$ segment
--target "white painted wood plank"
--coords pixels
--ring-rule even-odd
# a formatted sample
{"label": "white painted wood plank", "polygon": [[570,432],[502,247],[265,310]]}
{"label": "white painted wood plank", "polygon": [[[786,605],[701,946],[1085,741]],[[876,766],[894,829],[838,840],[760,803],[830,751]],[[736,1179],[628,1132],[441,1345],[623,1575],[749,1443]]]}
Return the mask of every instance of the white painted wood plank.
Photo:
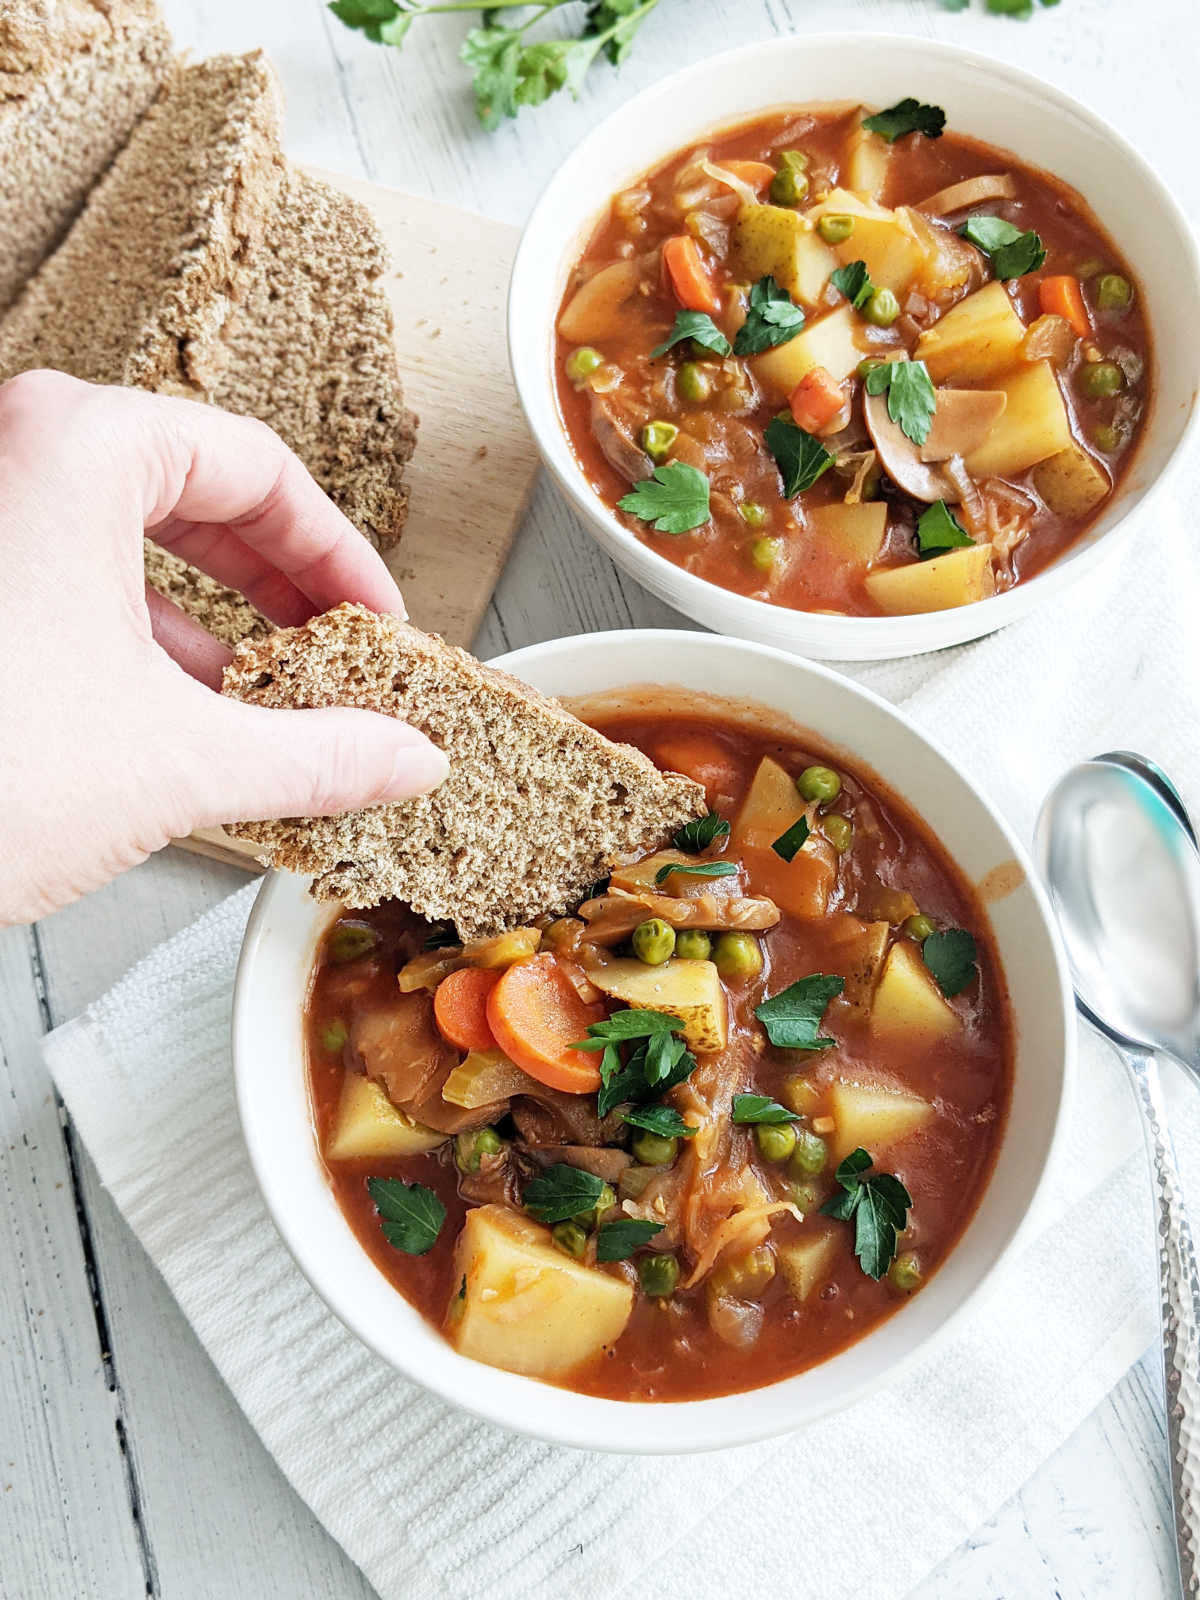
{"label": "white painted wood plank", "polygon": [[121,1397],[110,1388],[75,1212],[75,1196],[56,1102],[38,1051],[44,1024],[34,981],[35,939],[31,929],[0,929],[0,1530],[0,1594],[19,1600],[56,1600],[62,1596],[132,1596],[144,1591],[143,1567],[117,1431]]}

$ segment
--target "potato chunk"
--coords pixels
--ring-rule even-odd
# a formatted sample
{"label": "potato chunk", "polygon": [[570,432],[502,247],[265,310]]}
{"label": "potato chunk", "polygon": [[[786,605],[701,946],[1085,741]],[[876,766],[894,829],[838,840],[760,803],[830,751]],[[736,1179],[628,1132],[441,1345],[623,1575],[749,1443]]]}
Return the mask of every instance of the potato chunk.
{"label": "potato chunk", "polygon": [[1066,406],[1050,361],[1044,360],[1030,364],[996,383],[996,388],[1007,395],[1006,408],[991,429],[985,442],[965,458],[966,470],[974,477],[1017,473],[1067,449],[1072,439]]}
{"label": "potato chunk", "polygon": [[994,594],[994,576],[989,543],[954,550],[928,560],[869,573],[865,580],[865,588],[880,609],[890,615],[915,614],[951,608],[975,602]]}
{"label": "potato chunk", "polygon": [[794,781],[780,764],[769,757],[762,758],[734,824],[730,847],[743,858],[755,882],[786,912],[810,920],[824,916],[836,878],[836,853],[816,831],[788,863],[771,847],[807,810]]}
{"label": "potato chunk", "polygon": [[895,1041],[910,1038],[917,1042],[955,1033],[962,1027],[961,1019],[943,996],[914,943],[902,938],[891,949],[875,992],[870,1019],[871,1031],[876,1038]]}
{"label": "potato chunk", "polygon": [[824,367],[836,382],[843,382],[856,368],[866,352],[858,343],[862,325],[853,309],[846,304],[812,322],[798,335],[786,343],[751,358],[754,375],[766,386],[781,395],[789,395],[799,382],[816,366]]}
{"label": "potato chunk", "polygon": [[865,260],[872,283],[891,289],[901,300],[928,261],[928,250],[903,212],[890,210],[845,189],[834,189],[812,210],[810,215],[847,215],[854,218],[854,230],[848,238],[834,247],[840,263]]}
{"label": "potato chunk", "polygon": [[828,1279],[836,1255],[838,1236],[837,1230],[827,1228],[804,1238],[797,1242],[779,1245],[775,1248],[779,1264],[792,1297],[803,1303]]}
{"label": "potato chunk", "polygon": [[326,1144],[325,1155],[329,1160],[400,1157],[424,1153],[446,1142],[447,1135],[413,1121],[393,1105],[381,1085],[368,1077],[356,1074],[347,1077],[339,1103],[332,1135]]}
{"label": "potato chunk", "polygon": [[619,958],[587,971],[595,987],[632,1008],[659,1012],[678,1017],[684,1025],[682,1034],[689,1048],[698,1054],[724,1050],[728,1041],[728,1016],[725,995],[717,969],[711,961],[673,958],[658,966],[649,966],[634,958]]}
{"label": "potato chunk", "polygon": [[885,1149],[923,1126],[933,1116],[933,1106],[922,1098],[878,1085],[836,1082],[830,1091],[831,1113],[835,1121],[835,1131],[832,1137],[832,1159],[839,1163],[853,1150],[864,1147],[877,1162]]}
{"label": "potato chunk", "polygon": [[864,568],[877,558],[886,532],[887,506],[882,500],[855,504],[835,503],[816,508],[809,513],[809,525],[822,541],[826,541],[853,565]]}
{"label": "potato chunk", "polygon": [[1073,443],[1064,450],[1044,460],[1033,469],[1032,478],[1034,486],[1049,509],[1059,515],[1070,517],[1082,516],[1091,512],[1109,493],[1111,486],[1108,476],[1101,464],[1077,443]]}
{"label": "potato chunk", "polygon": [[1020,357],[1025,328],[1002,282],[996,280],[960,301],[919,337],[914,358],[925,362],[935,384],[949,381],[967,383],[988,379],[1015,366]]}
{"label": "potato chunk", "polygon": [[741,208],[732,235],[732,261],[735,271],[752,282],[769,274],[797,301],[809,308],[816,306],[832,271],[838,266],[838,258],[813,230],[812,223],[794,210],[771,205],[746,205]]}
{"label": "potato chunk", "polygon": [[867,922],[847,913],[841,913],[829,919],[828,929],[830,944],[825,970],[845,977],[842,1000],[860,1011],[868,1009],[885,960],[891,924],[885,920]]}
{"label": "potato chunk", "polygon": [[891,145],[878,134],[865,128],[862,124],[867,112],[862,107],[846,140],[842,173],[846,188],[876,201],[880,199],[886,184],[892,150]]}
{"label": "potato chunk", "polygon": [[548,1229],[502,1206],[486,1205],[469,1210],[455,1248],[455,1291],[447,1311],[444,1331],[461,1355],[516,1373],[548,1379],[570,1372],[614,1344],[624,1330],[633,1306],[633,1288],[621,1278],[575,1261],[552,1246]]}

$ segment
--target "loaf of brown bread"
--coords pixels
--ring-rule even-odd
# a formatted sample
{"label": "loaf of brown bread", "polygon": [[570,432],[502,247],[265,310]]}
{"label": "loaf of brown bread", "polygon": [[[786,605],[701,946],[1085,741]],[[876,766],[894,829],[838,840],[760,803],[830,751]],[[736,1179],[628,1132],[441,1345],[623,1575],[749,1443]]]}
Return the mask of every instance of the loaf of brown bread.
{"label": "loaf of brown bread", "polygon": [[59,244],[91,189],[123,144],[171,69],[171,40],[154,0],[6,0],[0,7],[0,311],[4,311],[45,257]]}
{"label": "loaf of brown bread", "polygon": [[550,698],[399,620],[345,604],[305,624],[240,644],[225,675],[224,692],[261,706],[296,708],[355,706],[402,718],[425,732],[451,759],[450,777],[429,796],[329,818],[241,823],[230,830],[261,847],[274,864],[312,876],[314,896],[362,908],[396,897],[431,919],[451,921],[463,939],[482,937],[576,905],[619,858],[653,850],[685,822],[706,811],[704,790],[689,778],[661,773],[638,750],[610,742]]}
{"label": "loaf of brown bread", "polygon": [[281,103],[274,77],[260,52],[243,57],[223,56],[176,71],[95,188],[63,242],[38,270],[0,324],[0,378],[31,367],[49,366],[92,381],[125,384],[211,400],[227,358],[223,335],[236,306],[246,298],[258,267],[263,237],[278,205],[286,172],[279,142]]}

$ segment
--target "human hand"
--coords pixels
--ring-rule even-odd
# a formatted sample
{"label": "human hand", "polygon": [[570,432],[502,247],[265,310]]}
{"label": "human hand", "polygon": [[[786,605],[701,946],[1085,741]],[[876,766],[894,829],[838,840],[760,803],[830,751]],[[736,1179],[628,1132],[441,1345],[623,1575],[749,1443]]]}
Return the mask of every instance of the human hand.
{"label": "human hand", "polygon": [[421,733],[392,719],[352,708],[279,712],[247,705],[215,693],[230,652],[143,583],[142,532],[245,595],[276,623],[291,626],[346,599],[404,616],[402,597],[380,559],[267,426],[189,401],[85,384],[60,374],[34,371],[0,387],[0,923],[33,920],[107,881],[177,836],[231,819],[330,814],[427,792],[447,775],[447,760]]}

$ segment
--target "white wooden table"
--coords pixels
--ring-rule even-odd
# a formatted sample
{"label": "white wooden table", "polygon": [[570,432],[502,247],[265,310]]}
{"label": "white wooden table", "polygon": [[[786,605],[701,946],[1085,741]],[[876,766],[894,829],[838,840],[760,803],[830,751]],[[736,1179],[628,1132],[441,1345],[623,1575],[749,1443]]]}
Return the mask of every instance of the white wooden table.
{"label": "white wooden table", "polygon": [[[292,1491],[240,1414],[148,1261],[116,1213],[58,1108],[38,1053],[38,1036],[98,996],[131,962],[244,881],[236,871],[169,850],[101,893],[30,930],[0,930],[0,1600],[120,1600],[145,1594],[176,1600],[353,1600],[372,1591]],[[313,0],[164,0],[178,42],[198,53],[266,47],[287,89],[289,150],[297,158],[453,201],[519,223],[561,152],[619,100],[669,69],[744,39],[824,27],[899,31],[960,41],[1030,68],[1094,104],[1138,143],[1196,217],[1200,203],[1193,107],[1200,54],[1195,0],[1067,0],[1028,23],[941,11],[933,0],[664,0],[621,75],[598,70],[581,103],[553,103],[488,136],[475,123],[466,74],[455,58],[465,19],[418,22],[402,56],[351,36]],[[921,1599],[1148,1600],[1171,1592],[1173,1562],[1155,1360],[1147,1357],[1022,1492],[915,1592]],[[541,484],[476,646],[484,655],[560,634],[681,621],[617,575],[545,483]]]}

